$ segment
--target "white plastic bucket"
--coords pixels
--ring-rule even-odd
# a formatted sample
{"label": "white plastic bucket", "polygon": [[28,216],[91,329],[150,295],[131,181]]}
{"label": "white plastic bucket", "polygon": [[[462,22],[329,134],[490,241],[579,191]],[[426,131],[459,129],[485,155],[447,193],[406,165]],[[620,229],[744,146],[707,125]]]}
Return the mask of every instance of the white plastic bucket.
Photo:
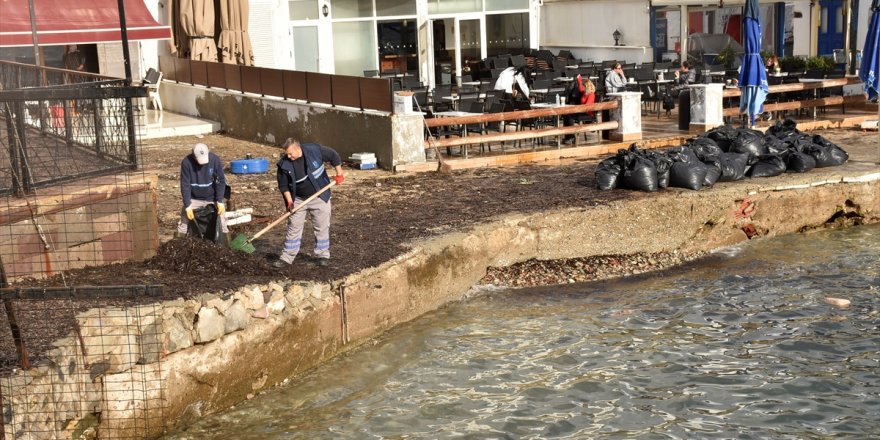
{"label": "white plastic bucket", "polygon": [[396,114],[413,114],[413,93],[408,91],[399,91],[394,93],[393,106],[393,112]]}

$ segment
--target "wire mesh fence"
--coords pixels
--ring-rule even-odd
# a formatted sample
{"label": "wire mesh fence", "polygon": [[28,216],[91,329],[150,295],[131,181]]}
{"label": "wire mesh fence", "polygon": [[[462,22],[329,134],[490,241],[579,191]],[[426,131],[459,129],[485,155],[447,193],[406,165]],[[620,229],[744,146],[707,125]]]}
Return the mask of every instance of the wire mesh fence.
{"label": "wire mesh fence", "polygon": [[[158,222],[156,214],[156,179],[141,170],[138,134],[141,130],[139,100],[147,95],[144,88],[128,86],[123,80],[17,64],[0,62],[0,295],[4,312],[0,317],[0,438],[21,439],[92,438],[148,438],[163,430],[164,391],[161,376],[162,340],[162,305],[145,305],[156,292],[144,286],[89,288],[67,285],[65,271],[151,257],[158,247]],[[41,284],[59,287],[33,289],[35,278],[48,278]]]}
{"label": "wire mesh fence", "polygon": [[[0,220],[0,270],[10,282],[36,277],[62,276],[59,284],[64,285],[63,274],[67,270],[151,256],[157,245],[154,193],[155,179],[139,170],[139,98],[146,96],[145,88],[128,86],[121,80],[11,63],[0,63]],[[35,78],[42,78],[39,87],[27,87],[36,83]]]}
{"label": "wire mesh fence", "polygon": [[134,439],[148,438],[164,431],[166,398],[161,372],[162,350],[163,306],[157,302],[147,305],[132,305],[134,298],[158,297],[162,290],[155,286],[126,287],[125,286],[77,289],[4,289],[0,294],[5,312],[0,318],[0,385],[3,431],[7,439],[46,439],[79,438]]}

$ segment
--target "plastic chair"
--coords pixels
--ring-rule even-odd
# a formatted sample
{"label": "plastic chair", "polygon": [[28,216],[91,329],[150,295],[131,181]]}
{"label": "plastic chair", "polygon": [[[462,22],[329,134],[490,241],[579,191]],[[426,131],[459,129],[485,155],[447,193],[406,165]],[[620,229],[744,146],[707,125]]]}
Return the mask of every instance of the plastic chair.
{"label": "plastic chair", "polygon": [[148,94],[148,100],[151,105],[161,113],[163,112],[161,97],[159,91],[160,86],[163,75],[162,73],[152,68],[150,68],[147,72],[143,81],[143,85],[147,88]]}

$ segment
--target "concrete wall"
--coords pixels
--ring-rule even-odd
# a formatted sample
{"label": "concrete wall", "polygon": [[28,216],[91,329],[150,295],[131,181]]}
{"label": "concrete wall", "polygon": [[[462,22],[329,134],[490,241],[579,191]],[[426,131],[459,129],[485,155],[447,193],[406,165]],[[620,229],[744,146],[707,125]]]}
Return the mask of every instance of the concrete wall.
{"label": "concrete wall", "polygon": [[[641,63],[653,60],[653,49],[650,41],[650,26],[648,6],[644,1],[622,0],[624,1],[602,1],[545,3],[541,10],[541,46],[556,53],[560,49],[570,49],[576,58],[595,61],[610,60]],[[622,34],[620,42],[625,47],[614,47],[614,40],[612,34],[617,29]]]}
{"label": "concrete wall", "polygon": [[263,97],[164,81],[160,89],[163,103],[166,110],[220,122],[223,128],[229,135],[258,142],[279,145],[288,137],[295,137],[304,142],[317,142],[336,149],[344,160],[355,152],[375,152],[380,168],[391,169],[397,165],[424,162],[423,128],[421,115],[394,115],[384,112],[333,107],[323,104],[311,104],[271,97]]}
{"label": "concrete wall", "polygon": [[130,260],[142,260],[154,256],[159,244],[156,194],[157,176],[121,175],[115,177],[99,178],[56,187],[58,194],[43,194],[28,202],[36,209],[36,216],[32,218],[26,200],[10,198],[10,203],[0,211],[0,256],[6,276],[11,280],[33,276],[39,278],[50,276],[68,270]]}
{"label": "concrete wall", "polygon": [[[81,338],[73,335],[55,344],[50,364],[0,379],[7,438],[17,438],[21,432],[40,432],[29,438],[76,438],[85,432],[97,439],[152,436],[197,417],[222,410],[384,332],[461,297],[485,275],[488,266],[505,266],[532,258],[555,259],[646,252],[703,252],[749,239],[745,230],[754,231],[758,238],[820,228],[837,215],[859,216],[865,224],[880,222],[880,177],[874,167],[864,166],[860,171],[840,174],[817,173],[722,185],[707,191],[668,190],[626,202],[532,214],[512,214],[462,232],[442,236],[419,245],[398,258],[327,285],[281,282],[242,288],[235,292],[125,309],[95,309],[77,316]],[[742,215],[743,202],[751,205],[750,215]]]}

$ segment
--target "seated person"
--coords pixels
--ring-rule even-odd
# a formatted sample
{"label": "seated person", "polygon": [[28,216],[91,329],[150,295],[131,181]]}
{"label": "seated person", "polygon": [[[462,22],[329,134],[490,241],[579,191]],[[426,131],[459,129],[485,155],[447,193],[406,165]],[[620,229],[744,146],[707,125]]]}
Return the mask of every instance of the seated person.
{"label": "seated person", "polygon": [[675,78],[673,81],[673,86],[671,89],[671,93],[674,97],[678,97],[681,91],[687,88],[689,84],[693,84],[696,80],[696,72],[690,68],[690,63],[687,61],[683,61],[679,69],[675,73]]}
{"label": "seated person", "polygon": [[[595,95],[596,87],[589,78],[585,79],[579,74],[569,87],[566,96],[566,102],[572,105],[580,105],[591,104],[595,102]],[[589,112],[581,114],[568,114],[563,117],[564,126],[572,126],[576,122],[582,122],[586,120],[595,120],[595,112]],[[571,144],[576,142],[576,135],[572,134],[567,134],[562,142],[565,144]]]}
{"label": "seated person", "polygon": [[605,83],[606,93],[614,93],[626,91],[627,78],[626,78],[620,63],[615,63],[610,71],[606,74]]}
{"label": "seated person", "polygon": [[778,57],[775,55],[771,55],[766,61],[765,66],[766,64],[767,74],[779,74],[781,71],[781,66],[779,63]]}

